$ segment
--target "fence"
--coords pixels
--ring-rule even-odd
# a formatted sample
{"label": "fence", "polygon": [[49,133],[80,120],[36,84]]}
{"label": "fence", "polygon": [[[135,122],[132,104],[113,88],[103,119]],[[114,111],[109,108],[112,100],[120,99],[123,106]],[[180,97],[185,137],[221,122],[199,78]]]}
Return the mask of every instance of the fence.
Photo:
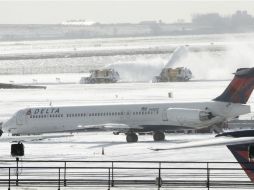
{"label": "fence", "polygon": [[72,188],[77,187],[97,187],[102,189],[121,188],[127,189],[128,187],[160,189],[163,188],[193,188],[202,189],[219,188],[238,189],[242,188],[253,189],[254,185],[246,175],[237,162],[168,162],[146,161],[45,161],[35,160],[31,161],[27,160],[20,161],[6,160],[0,161],[0,187],[5,187],[10,190],[13,187],[17,188],[32,187],[52,187],[59,190],[64,187],[68,187]]}

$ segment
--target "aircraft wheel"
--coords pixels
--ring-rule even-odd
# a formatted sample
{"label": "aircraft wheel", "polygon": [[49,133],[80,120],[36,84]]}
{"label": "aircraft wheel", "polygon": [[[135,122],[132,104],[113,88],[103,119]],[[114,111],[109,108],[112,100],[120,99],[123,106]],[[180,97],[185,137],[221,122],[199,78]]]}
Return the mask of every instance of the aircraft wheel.
{"label": "aircraft wheel", "polygon": [[138,140],[138,136],[134,133],[128,133],[126,136],[126,141],[130,143],[133,142],[137,142]]}
{"label": "aircraft wheel", "polygon": [[91,79],[90,82],[90,84],[95,84],[96,83],[95,79]]}
{"label": "aircraft wheel", "polygon": [[2,136],[3,132],[0,128],[0,138]]}
{"label": "aircraft wheel", "polygon": [[157,132],[154,132],[153,137],[154,141],[164,141],[165,140],[165,136],[164,132],[159,131],[155,131]]}

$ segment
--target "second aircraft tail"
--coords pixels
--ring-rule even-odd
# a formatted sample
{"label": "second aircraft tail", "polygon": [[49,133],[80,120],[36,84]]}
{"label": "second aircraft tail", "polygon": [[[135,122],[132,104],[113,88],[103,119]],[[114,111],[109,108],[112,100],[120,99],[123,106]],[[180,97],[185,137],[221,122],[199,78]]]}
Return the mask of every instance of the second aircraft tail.
{"label": "second aircraft tail", "polygon": [[251,153],[249,149],[250,148],[250,144],[240,144],[236,145],[227,145],[228,148],[232,153],[241,166],[242,168],[248,176],[253,183],[254,181],[254,162],[251,160],[250,159],[251,155],[249,154]]}

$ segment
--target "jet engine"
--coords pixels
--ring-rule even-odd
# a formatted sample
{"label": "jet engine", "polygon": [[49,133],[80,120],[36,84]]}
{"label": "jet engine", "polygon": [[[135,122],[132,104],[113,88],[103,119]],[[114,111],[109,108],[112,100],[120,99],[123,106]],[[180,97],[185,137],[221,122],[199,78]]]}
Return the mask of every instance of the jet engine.
{"label": "jet engine", "polygon": [[185,124],[192,123],[201,123],[209,120],[213,118],[213,116],[211,112],[205,111],[198,109],[177,108],[170,108],[168,109],[167,110],[167,116],[168,120],[173,121],[179,123],[187,123]]}

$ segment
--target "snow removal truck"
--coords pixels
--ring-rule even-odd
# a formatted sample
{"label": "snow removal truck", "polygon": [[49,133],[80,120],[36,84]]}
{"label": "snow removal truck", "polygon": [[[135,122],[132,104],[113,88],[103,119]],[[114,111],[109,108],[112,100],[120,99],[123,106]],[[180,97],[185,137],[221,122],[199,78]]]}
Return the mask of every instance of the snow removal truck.
{"label": "snow removal truck", "polygon": [[189,81],[192,77],[192,73],[190,69],[182,67],[179,67],[175,68],[163,68],[159,76],[155,76],[153,79],[153,82],[174,82]]}
{"label": "snow removal truck", "polygon": [[90,70],[90,75],[87,77],[82,77],[80,80],[80,84],[87,84],[104,83],[114,83],[118,81],[120,77],[119,78],[119,73],[113,69],[104,69],[98,70],[98,69],[96,70]]}

